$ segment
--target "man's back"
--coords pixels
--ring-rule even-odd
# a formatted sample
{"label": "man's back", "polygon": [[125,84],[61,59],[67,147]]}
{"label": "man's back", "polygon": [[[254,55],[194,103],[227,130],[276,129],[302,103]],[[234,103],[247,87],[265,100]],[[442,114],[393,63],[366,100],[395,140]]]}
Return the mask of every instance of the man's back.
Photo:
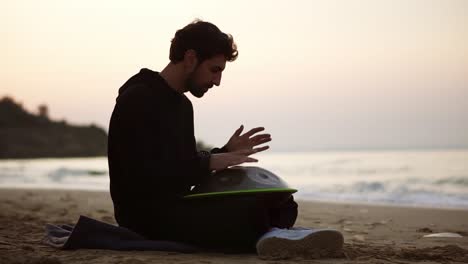
{"label": "man's back", "polygon": [[176,201],[189,192],[191,186],[199,182],[202,178],[209,174],[208,163],[197,155],[193,124],[193,111],[191,103],[186,96],[171,89],[158,73],[143,68],[139,73],[128,80],[119,91],[119,95],[110,121],[108,145],[108,154],[111,194],[114,204],[116,219],[120,224],[131,221],[138,221],[138,214],[144,216],[148,210],[155,210],[163,208]]}

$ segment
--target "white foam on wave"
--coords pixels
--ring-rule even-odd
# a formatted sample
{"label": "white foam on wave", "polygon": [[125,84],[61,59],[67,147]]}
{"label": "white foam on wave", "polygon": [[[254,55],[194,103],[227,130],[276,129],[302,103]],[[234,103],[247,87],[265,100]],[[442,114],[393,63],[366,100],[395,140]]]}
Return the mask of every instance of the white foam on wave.
{"label": "white foam on wave", "polygon": [[[363,152],[311,153],[276,153],[259,156],[260,161],[257,165],[273,172],[278,175],[299,191],[296,195],[299,199],[347,202],[351,201],[403,205],[468,208],[468,151],[440,151],[438,152]],[[106,158],[79,158],[71,159],[0,160],[0,187],[47,188],[93,190],[102,190],[107,191],[109,187],[108,171]]]}

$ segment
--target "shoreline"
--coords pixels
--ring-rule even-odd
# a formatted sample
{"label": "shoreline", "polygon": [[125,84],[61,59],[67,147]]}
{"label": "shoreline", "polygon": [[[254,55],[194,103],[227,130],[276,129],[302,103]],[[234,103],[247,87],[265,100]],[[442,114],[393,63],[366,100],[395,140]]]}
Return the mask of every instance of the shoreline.
{"label": "shoreline", "polygon": [[[405,207],[333,202],[316,202],[299,200],[299,215],[295,226],[318,228],[335,228],[345,235],[345,253],[341,258],[306,260],[301,259],[283,260],[279,263],[350,263],[413,263],[468,262],[468,210]],[[96,191],[29,189],[14,189],[0,188],[0,254],[4,257],[5,263],[102,263],[106,264],[117,263],[195,263],[266,263],[254,254],[231,255],[207,253],[187,254],[168,252],[148,251],[70,250],[57,250],[41,243],[45,223],[60,224],[75,224],[81,214],[107,223],[114,224],[112,201],[108,192]],[[423,238],[424,234],[451,232],[462,234],[463,238]]]}
{"label": "shoreline", "polygon": [[[442,207],[437,205],[433,206],[422,204],[402,204],[379,202],[375,202],[357,201],[351,200],[349,201],[331,200],[311,199],[295,198],[295,200],[305,203],[317,203],[341,205],[370,206],[398,208],[419,209],[417,208],[424,209],[445,210],[468,211],[468,207],[461,207],[454,206]],[[34,191],[54,191],[87,192],[108,193],[108,190],[96,189],[90,189],[68,188],[61,186],[56,188],[36,186],[31,187],[27,186],[7,186],[0,186],[0,190]]]}
{"label": "shoreline", "polygon": [[[315,153],[319,154],[342,153],[353,153],[351,152],[359,153],[374,152],[372,153],[389,152],[418,152],[422,153],[427,152],[464,152],[468,151],[468,146],[455,147],[453,146],[448,146],[444,147],[425,147],[403,148],[390,148],[392,147],[384,148],[386,147],[378,148],[342,148],[320,149],[298,150],[271,150],[266,153],[262,153],[256,154],[260,156],[264,155],[289,154],[294,154]],[[78,156],[46,156],[24,157],[19,158],[9,157],[4,157],[0,158],[0,161],[8,161],[17,160],[21,161],[26,160],[54,159],[65,159],[98,158],[107,158],[107,155],[88,155]]]}

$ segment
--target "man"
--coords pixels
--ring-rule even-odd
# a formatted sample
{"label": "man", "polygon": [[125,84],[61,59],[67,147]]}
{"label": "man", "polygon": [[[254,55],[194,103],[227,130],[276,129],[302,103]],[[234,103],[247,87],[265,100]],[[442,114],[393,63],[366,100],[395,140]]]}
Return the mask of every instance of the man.
{"label": "man", "polygon": [[297,205],[292,198],[282,204],[269,204],[261,199],[257,202],[239,197],[234,198],[190,200],[182,198],[190,192],[191,186],[196,185],[211,176],[213,172],[246,162],[257,162],[250,155],[266,150],[268,146],[259,146],[272,140],[270,134],[258,134],[265,129],[261,127],[254,128],[243,134],[243,126],[237,129],[224,147],[207,152],[197,151],[194,132],[192,103],[183,93],[188,92],[200,99],[212,86],[219,86],[227,61],[233,61],[237,58],[238,52],[232,37],[222,32],[213,24],[201,21],[196,21],[177,31],[172,41],[170,51],[170,62],[160,73],[144,69],[129,79],[120,89],[109,127],[108,154],[111,195],[114,203],[115,217],[119,225],[126,227],[151,239],[180,241],[208,248],[250,250],[254,248],[259,238],[273,228],[291,228],[297,218]]}

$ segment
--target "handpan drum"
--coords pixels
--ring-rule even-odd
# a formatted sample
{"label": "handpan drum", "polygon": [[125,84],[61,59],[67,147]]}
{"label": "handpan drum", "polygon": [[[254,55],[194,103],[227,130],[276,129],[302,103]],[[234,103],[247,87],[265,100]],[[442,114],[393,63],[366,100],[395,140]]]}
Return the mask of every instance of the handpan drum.
{"label": "handpan drum", "polygon": [[264,196],[270,194],[274,195],[289,196],[297,191],[296,189],[290,188],[288,184],[278,176],[268,170],[258,167],[248,167],[236,166],[223,170],[212,175],[203,183],[194,187],[189,195],[185,196],[185,198],[197,198],[222,197],[236,195],[249,195],[260,194]]}

